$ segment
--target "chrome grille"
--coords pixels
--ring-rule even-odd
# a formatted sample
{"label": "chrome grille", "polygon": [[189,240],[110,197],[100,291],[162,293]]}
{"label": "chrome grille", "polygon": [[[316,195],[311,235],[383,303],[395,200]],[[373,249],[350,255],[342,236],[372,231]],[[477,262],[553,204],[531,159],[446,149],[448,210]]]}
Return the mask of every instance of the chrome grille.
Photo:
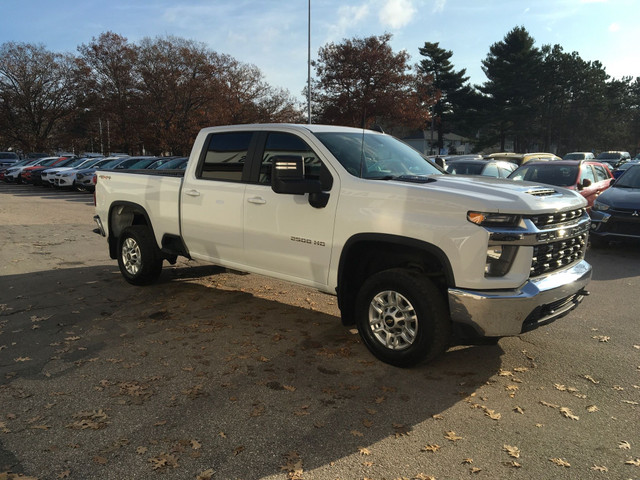
{"label": "chrome grille", "polygon": [[541,229],[550,227],[551,226],[560,226],[567,223],[571,223],[580,218],[584,215],[586,209],[583,208],[570,211],[528,216],[528,218],[533,222],[535,226]]}
{"label": "chrome grille", "polygon": [[585,253],[588,234],[584,233],[574,237],[565,239],[560,241],[544,244],[534,246],[532,265],[530,271],[530,276],[533,277],[551,272],[564,267],[583,258]]}

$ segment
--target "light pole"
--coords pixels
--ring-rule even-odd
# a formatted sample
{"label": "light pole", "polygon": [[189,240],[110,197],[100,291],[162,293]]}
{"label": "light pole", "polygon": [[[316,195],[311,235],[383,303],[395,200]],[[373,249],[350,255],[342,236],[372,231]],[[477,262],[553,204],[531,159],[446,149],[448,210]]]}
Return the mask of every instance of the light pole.
{"label": "light pole", "polygon": [[312,123],[311,114],[311,0],[308,0],[308,80],[307,91],[308,113],[308,123],[310,124]]}

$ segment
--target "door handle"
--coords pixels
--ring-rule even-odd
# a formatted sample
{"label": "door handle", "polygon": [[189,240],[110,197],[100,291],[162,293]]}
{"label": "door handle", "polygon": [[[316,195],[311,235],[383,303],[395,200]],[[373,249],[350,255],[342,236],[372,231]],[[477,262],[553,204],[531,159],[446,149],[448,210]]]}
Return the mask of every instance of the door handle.
{"label": "door handle", "polygon": [[261,197],[250,197],[252,198],[248,198],[247,200],[249,203],[258,204],[266,204],[266,200],[265,200]]}
{"label": "door handle", "polygon": [[187,195],[194,197],[196,197],[200,195],[200,192],[194,189],[190,189],[192,190],[186,190],[184,193]]}

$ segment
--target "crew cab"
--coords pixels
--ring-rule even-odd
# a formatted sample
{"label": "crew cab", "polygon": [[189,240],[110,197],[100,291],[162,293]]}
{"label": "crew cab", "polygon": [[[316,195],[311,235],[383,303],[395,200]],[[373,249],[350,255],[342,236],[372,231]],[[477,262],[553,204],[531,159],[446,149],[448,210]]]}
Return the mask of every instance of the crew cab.
{"label": "crew cab", "polygon": [[196,138],[185,170],[98,171],[95,195],[97,231],[107,238],[110,256],[118,261],[121,274],[133,285],[151,284],[160,276],[163,260],[174,264],[178,256],[214,263],[231,269],[265,275],[311,287],[336,296],[344,325],[356,324],[364,344],[382,361],[401,367],[436,358],[448,348],[452,331],[492,338],[521,334],[564,316],[582,301],[592,268],[584,259],[589,225],[585,200],[576,192],[551,186],[493,178],[450,176],[413,149],[390,135],[362,129],[315,125],[264,124],[204,128]]}

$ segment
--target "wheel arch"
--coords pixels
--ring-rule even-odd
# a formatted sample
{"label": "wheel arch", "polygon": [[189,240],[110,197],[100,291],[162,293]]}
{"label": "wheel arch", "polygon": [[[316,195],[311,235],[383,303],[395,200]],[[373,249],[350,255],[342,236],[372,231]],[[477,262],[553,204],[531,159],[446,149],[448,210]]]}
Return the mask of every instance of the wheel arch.
{"label": "wheel arch", "polygon": [[132,202],[122,201],[111,203],[108,216],[109,222],[109,235],[108,240],[110,256],[113,259],[117,258],[118,239],[123,230],[129,226],[138,225],[146,225],[150,230],[154,239],[155,237],[151,220],[145,208],[138,204]]}
{"label": "wheel arch", "polygon": [[415,239],[391,234],[370,233],[356,234],[346,242],[342,251],[338,268],[338,279],[336,291],[343,324],[350,325],[355,322],[355,299],[360,287],[368,277],[383,270],[394,268],[405,268],[420,271],[431,277],[436,286],[445,294],[448,287],[455,284],[454,274],[447,256],[440,248],[430,243]]}

